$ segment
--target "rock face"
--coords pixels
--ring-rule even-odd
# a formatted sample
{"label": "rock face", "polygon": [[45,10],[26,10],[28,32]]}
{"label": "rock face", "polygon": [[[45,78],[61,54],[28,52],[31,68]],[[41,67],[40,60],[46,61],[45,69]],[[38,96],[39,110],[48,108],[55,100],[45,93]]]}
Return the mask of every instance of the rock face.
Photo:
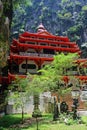
{"label": "rock face", "polygon": [[47,30],[55,35],[68,35],[71,41],[78,41],[76,42],[80,45],[83,43],[81,42],[86,42],[87,40],[85,31],[87,27],[87,8],[86,3],[87,5],[87,0],[51,0],[34,0],[30,2],[26,0],[27,1],[27,5],[21,4],[19,9],[18,7],[15,11],[14,9],[14,14],[12,28],[11,27],[12,34],[19,33],[26,31],[35,32],[39,23],[42,22],[44,26],[45,26]]}
{"label": "rock face", "polygon": [[[4,75],[3,74],[2,72],[3,68],[5,70],[7,66],[7,56],[8,52],[9,40],[9,35],[11,23],[12,17],[12,0],[0,0],[0,76]],[[6,105],[5,101],[4,88],[5,90],[7,86],[3,83],[3,85],[1,85],[1,80],[0,82],[0,115],[3,115],[5,111],[5,105]]]}

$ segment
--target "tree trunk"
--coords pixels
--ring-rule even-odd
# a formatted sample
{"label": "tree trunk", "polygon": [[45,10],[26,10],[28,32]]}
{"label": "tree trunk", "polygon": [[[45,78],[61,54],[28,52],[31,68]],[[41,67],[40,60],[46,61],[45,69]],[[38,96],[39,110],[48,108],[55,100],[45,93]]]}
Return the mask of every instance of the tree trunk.
{"label": "tree trunk", "polygon": [[22,106],[22,125],[24,122],[24,108]]}
{"label": "tree trunk", "polygon": [[60,114],[60,98],[58,93],[58,110]]}
{"label": "tree trunk", "polygon": [[81,75],[80,71],[80,67],[78,65],[77,70],[78,74]]}
{"label": "tree trunk", "polygon": [[[2,53],[4,50],[5,53],[0,54],[4,56],[3,57],[2,59],[1,57],[0,62],[3,62],[3,58],[4,59],[7,57],[7,53],[9,42],[10,26],[11,28],[12,17],[13,11],[12,0],[1,0],[3,1],[0,0],[0,9],[1,7],[0,12],[0,49],[2,49]],[[0,63],[0,67],[3,67],[5,65],[1,65]],[[6,63],[7,58],[5,61]]]}
{"label": "tree trunk", "polygon": [[38,127],[38,117],[36,117],[36,119],[37,129],[35,130],[39,130]]}

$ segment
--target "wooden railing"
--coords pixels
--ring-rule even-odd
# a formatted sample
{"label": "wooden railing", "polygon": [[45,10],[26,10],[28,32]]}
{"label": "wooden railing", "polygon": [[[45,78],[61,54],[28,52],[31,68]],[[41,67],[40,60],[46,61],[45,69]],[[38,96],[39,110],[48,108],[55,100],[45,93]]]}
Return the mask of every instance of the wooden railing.
{"label": "wooden railing", "polygon": [[53,54],[45,54],[33,53],[22,52],[18,53],[22,56],[33,56],[38,57],[36,56],[41,57],[49,57],[47,58],[51,57],[50,58],[54,56]]}

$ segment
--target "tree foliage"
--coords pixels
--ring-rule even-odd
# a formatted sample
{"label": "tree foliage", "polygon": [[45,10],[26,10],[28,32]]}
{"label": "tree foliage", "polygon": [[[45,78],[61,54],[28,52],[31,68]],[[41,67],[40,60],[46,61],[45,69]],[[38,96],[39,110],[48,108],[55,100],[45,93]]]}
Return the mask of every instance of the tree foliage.
{"label": "tree foliage", "polygon": [[25,77],[27,78],[22,78],[18,76],[16,78],[9,87],[9,91],[7,92],[9,93],[7,99],[8,97],[8,101],[13,102],[13,105],[16,109],[21,108],[22,118],[22,122],[23,124],[24,116],[24,108],[26,104],[29,100],[29,97],[32,96],[37,95],[37,96],[42,92],[44,91],[43,84],[42,86],[43,82],[41,82],[40,76],[36,75],[33,75],[29,74]]}
{"label": "tree foliage", "polygon": [[26,102],[30,101],[29,100],[29,96],[30,96],[28,92],[27,94],[27,88],[26,90],[27,86],[28,82],[29,82],[27,78],[21,78],[17,76],[16,78],[9,87],[8,90],[9,88],[8,94],[8,98],[7,96],[8,102],[12,103],[12,105],[13,105],[15,109],[21,108],[22,119],[22,123],[23,123],[24,117],[24,109]]}
{"label": "tree foliage", "polygon": [[87,5],[86,5],[82,7],[83,12],[84,11],[87,11]]}
{"label": "tree foliage", "polygon": [[[42,69],[39,71],[42,73],[41,76],[42,81],[44,86],[45,86],[45,89],[47,86],[47,90],[54,91],[54,92],[58,92],[59,95],[63,95],[65,93],[70,91],[71,89],[68,88],[68,84],[70,82],[66,80],[68,79],[64,78],[64,76],[66,77],[66,75],[67,75],[71,83],[74,84],[74,82],[72,81],[74,81],[75,77],[73,76],[71,70],[72,72],[72,67],[74,67],[78,65],[75,62],[78,58],[79,57],[78,54],[71,54],[71,53],[66,55],[63,53],[61,54],[57,54],[59,55],[54,56],[54,59],[52,63],[48,65],[47,65]],[[72,80],[70,79],[74,79]],[[77,80],[78,82],[78,79]]]}

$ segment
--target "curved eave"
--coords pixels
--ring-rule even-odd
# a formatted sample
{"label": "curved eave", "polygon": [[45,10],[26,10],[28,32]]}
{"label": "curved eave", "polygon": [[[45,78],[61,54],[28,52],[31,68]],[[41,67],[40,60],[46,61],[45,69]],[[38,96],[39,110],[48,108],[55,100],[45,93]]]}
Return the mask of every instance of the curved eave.
{"label": "curved eave", "polygon": [[70,41],[68,37],[58,36],[53,35],[48,32],[50,35],[44,35],[37,33],[24,32],[24,33],[19,36],[28,37],[32,36],[30,37],[42,38],[42,37],[45,38],[50,38],[60,40],[67,42],[69,42]]}
{"label": "curved eave", "polygon": [[79,59],[78,58],[77,63],[86,62],[87,64],[87,58],[85,59]]}
{"label": "curved eave", "polygon": [[83,67],[87,68],[87,59],[79,59],[75,61],[77,62],[76,63],[82,67]]}
{"label": "curved eave", "polygon": [[18,40],[14,38],[12,42],[12,43],[15,47],[18,43]]}
{"label": "curved eave", "polygon": [[23,42],[22,43],[27,41],[30,42],[39,42],[37,43],[41,42],[44,43],[42,42],[46,43],[44,42],[51,44],[61,44],[65,45],[76,46],[77,48],[77,46],[76,42],[72,42],[66,41],[68,42],[62,41],[50,40],[46,39],[48,40],[44,39],[43,40],[41,39],[37,39],[31,38],[20,36],[19,37],[19,42]]}
{"label": "curved eave", "polygon": [[[87,76],[81,76],[83,75],[79,76],[80,75],[76,76],[72,76],[74,77],[82,81],[87,81]],[[71,76],[63,76],[64,81],[67,82],[69,81],[69,79]]]}
{"label": "curved eave", "polygon": [[59,51],[65,51],[68,52],[66,51],[73,53],[77,53],[75,52],[79,53],[78,52],[80,53],[80,50],[78,46],[75,46],[75,49],[74,47],[70,48],[59,47],[55,46],[57,47],[51,46],[37,45],[33,44],[35,45],[31,44],[25,43],[24,44],[17,41],[14,42],[16,42],[16,46],[18,46],[18,50],[20,51],[21,47],[29,49],[28,48],[42,49],[51,49]]}
{"label": "curved eave", "polygon": [[9,72],[8,75],[8,79],[10,84],[13,80],[16,80],[14,79],[18,76],[21,78],[26,78],[26,75],[24,75],[12,74]]}
{"label": "curved eave", "polygon": [[[8,75],[9,83],[14,80],[15,80],[16,76],[18,76],[22,78],[26,78],[26,75],[13,74],[12,75],[9,71]],[[87,81],[87,76],[75,76],[75,77],[80,79],[80,80],[84,82]],[[69,76],[62,76],[63,80],[68,83],[69,81]]]}
{"label": "curved eave", "polygon": [[[41,49],[50,49],[58,51],[60,51],[64,52],[62,51],[67,52],[76,53],[77,51],[77,53],[81,50],[78,48],[69,48],[57,47],[49,46],[35,45],[30,45],[28,44],[24,45],[20,44],[20,48],[23,47],[25,48],[25,46],[28,50],[28,48]],[[20,50],[19,49],[19,51],[20,51]]]}
{"label": "curved eave", "polygon": [[18,51],[18,47],[13,45],[10,46],[10,51],[14,52],[15,53],[19,52]]}
{"label": "curved eave", "polygon": [[86,81],[87,80],[87,76],[77,76],[77,79],[78,77],[81,81],[82,80]]}
{"label": "curved eave", "polygon": [[11,53],[10,55],[10,59],[21,59],[26,60],[24,59],[33,60],[39,60],[48,61],[52,61],[53,59],[54,58],[44,57],[32,56],[23,56]]}

